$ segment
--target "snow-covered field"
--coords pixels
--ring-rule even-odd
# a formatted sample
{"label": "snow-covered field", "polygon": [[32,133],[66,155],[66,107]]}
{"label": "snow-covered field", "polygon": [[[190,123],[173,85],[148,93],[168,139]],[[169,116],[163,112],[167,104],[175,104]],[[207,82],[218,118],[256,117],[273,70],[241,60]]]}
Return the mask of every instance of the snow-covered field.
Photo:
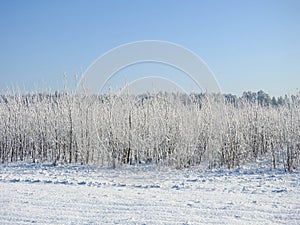
{"label": "snow-covered field", "polygon": [[282,171],[272,171],[265,169],[254,169],[227,171],[228,170],[208,171],[194,169],[179,170],[149,166],[128,167],[117,169],[77,166],[60,166],[25,164],[16,164],[12,165],[0,165],[0,224],[139,224],[300,224],[300,172],[286,173]]}

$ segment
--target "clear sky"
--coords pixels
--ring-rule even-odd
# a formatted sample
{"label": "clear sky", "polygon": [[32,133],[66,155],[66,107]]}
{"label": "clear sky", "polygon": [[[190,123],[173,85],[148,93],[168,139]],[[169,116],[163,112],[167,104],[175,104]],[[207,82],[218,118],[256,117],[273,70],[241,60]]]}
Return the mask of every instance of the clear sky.
{"label": "clear sky", "polygon": [[29,91],[42,88],[49,87],[54,90],[62,87],[64,71],[69,78],[85,70],[96,58],[112,48],[130,42],[144,40],[161,40],[173,42],[186,47],[201,57],[209,66],[214,73],[223,91],[227,93],[240,94],[244,91],[257,91],[261,89],[272,95],[293,94],[300,90],[300,0],[212,0],[208,1],[194,0],[183,1],[179,0],[110,0],[106,1],[96,0],[85,0],[80,1],[72,0],[19,0],[0,0],[0,90],[8,86],[17,85]]}

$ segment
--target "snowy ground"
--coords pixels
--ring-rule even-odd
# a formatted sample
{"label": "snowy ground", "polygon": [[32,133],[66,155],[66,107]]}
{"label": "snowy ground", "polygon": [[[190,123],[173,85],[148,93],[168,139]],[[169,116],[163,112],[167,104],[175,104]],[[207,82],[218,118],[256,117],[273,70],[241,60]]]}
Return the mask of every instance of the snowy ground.
{"label": "snowy ground", "polygon": [[296,224],[300,224],[300,172],[286,173],[281,171],[259,170],[250,169],[246,170],[222,171],[179,170],[145,166],[116,169],[77,166],[55,167],[48,165],[39,165],[28,164],[24,165],[0,165],[0,224],[143,224]]}

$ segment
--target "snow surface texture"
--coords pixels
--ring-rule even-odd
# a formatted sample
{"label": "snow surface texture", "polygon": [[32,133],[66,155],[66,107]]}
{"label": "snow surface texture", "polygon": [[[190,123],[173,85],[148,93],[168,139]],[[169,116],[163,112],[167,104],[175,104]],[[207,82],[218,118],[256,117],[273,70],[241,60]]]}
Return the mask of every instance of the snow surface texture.
{"label": "snow surface texture", "polygon": [[259,170],[249,169],[245,170],[223,171],[178,170],[151,166],[141,166],[116,169],[76,166],[60,166],[56,167],[49,165],[18,164],[14,165],[0,165],[0,224],[139,224],[300,224],[300,172],[286,173],[281,171]]}

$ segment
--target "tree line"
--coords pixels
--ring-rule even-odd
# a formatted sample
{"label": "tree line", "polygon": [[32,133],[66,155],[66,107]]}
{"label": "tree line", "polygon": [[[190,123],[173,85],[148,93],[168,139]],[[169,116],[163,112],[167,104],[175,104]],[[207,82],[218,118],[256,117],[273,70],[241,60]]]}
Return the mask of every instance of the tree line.
{"label": "tree line", "polygon": [[115,167],[127,164],[152,163],[180,168],[195,166],[204,163],[210,168],[226,167],[230,169],[238,167],[249,162],[254,162],[262,158],[270,161],[273,168],[282,168],[288,171],[298,169],[300,160],[300,95],[273,98],[261,91],[257,93],[246,92],[240,97],[228,94],[199,94],[163,93],[136,95],[125,93],[119,95],[111,94],[96,96],[67,93],[14,94],[0,95],[0,157],[1,163],[22,161],[38,163],[100,165]]}

